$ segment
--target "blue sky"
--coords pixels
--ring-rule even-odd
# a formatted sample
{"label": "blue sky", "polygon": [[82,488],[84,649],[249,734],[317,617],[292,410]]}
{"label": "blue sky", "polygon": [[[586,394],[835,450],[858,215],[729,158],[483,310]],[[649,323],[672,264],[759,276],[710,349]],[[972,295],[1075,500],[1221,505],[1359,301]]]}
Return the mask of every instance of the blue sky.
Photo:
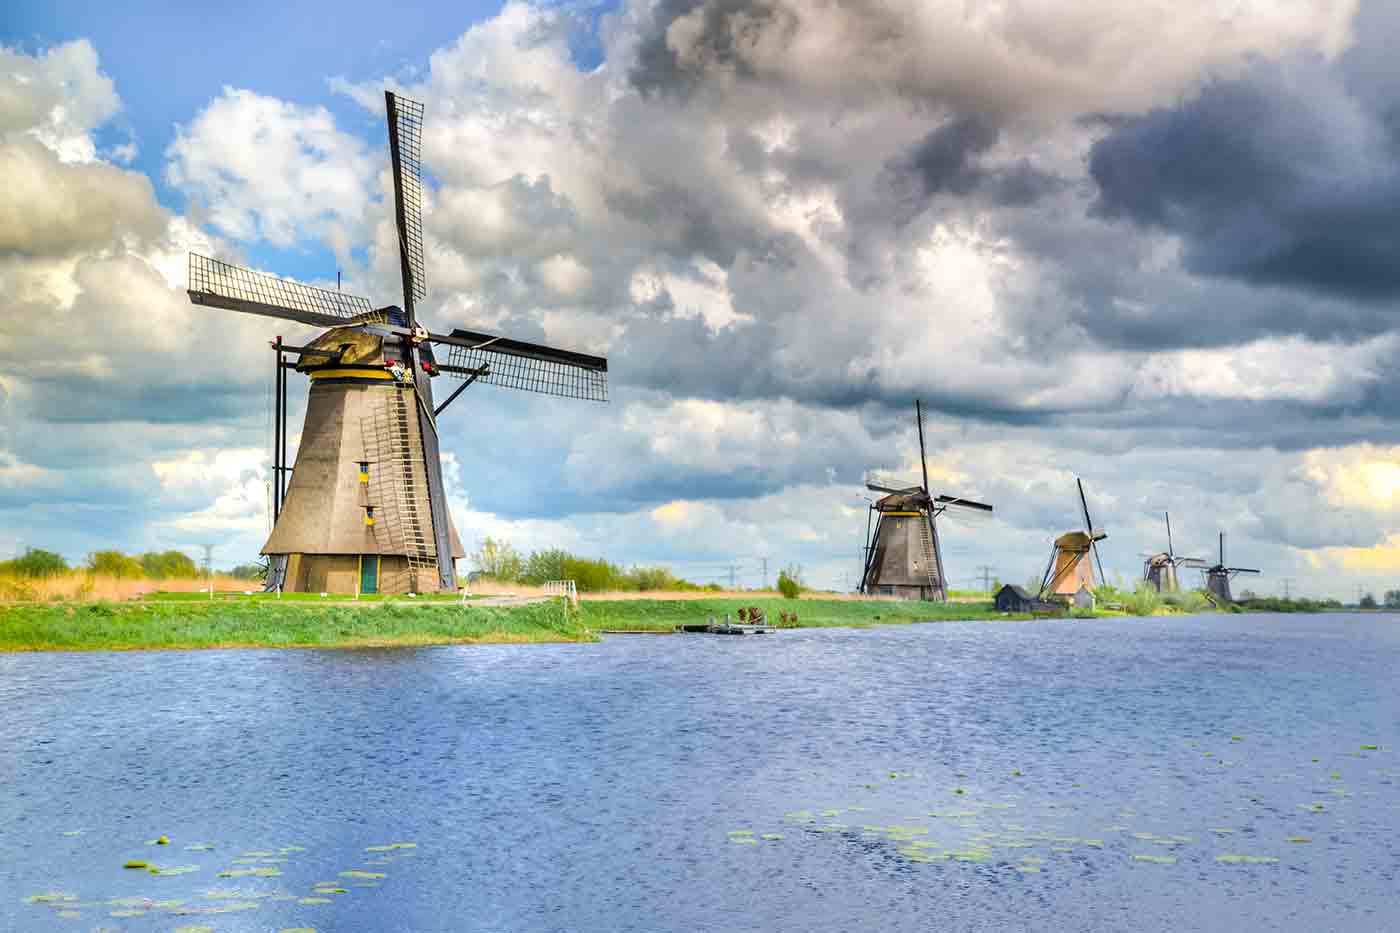
{"label": "blue sky", "polygon": [[[0,284],[12,299],[1,326],[0,552],[35,543],[78,558],[98,547],[192,546],[213,537],[230,563],[254,556],[266,535],[266,341],[285,327],[190,307],[183,290],[184,253],[203,250],[292,276],[346,280],[381,303],[397,295],[391,219],[380,195],[386,137],[374,103],[390,79],[427,104],[429,318],[609,355],[613,401],[591,407],[476,387],[450,410],[449,483],[463,541],[490,536],[711,576],[798,564],[830,586],[859,566],[866,468],[915,473],[912,399],[929,409],[930,474],[939,490],[994,503],[993,522],[945,532],[950,575],[963,586],[983,563],[1018,583],[1041,571],[1052,536],[1075,526],[1079,475],[1109,536],[1104,564],[1131,580],[1169,509],[1180,546],[1206,551],[1223,528],[1239,561],[1264,567],[1259,589],[1343,594],[1400,580],[1400,413],[1393,359],[1400,350],[1400,134],[1392,113],[1400,76],[1389,60],[1400,29],[1392,4],[1355,0],[1243,1],[1227,19],[1212,0],[1088,0],[1061,7],[1012,4],[975,17],[960,0],[873,0],[860,6],[782,0],[624,0],[611,4],[466,4],[385,12],[366,3],[185,7],[21,3],[0,22],[0,159],[12,181],[0,195]],[[54,364],[43,351],[61,320],[70,355]]]}
{"label": "blue sky", "polygon": [[[103,68],[121,90],[125,111],[98,133],[99,144],[108,148],[135,138],[139,151],[133,165],[155,183],[160,202],[176,211],[185,208],[185,196],[167,184],[164,175],[165,150],[174,137],[176,123],[185,123],[226,85],[331,110],[345,128],[387,148],[382,122],[327,87],[331,76],[358,82],[393,76],[408,79],[422,71],[431,52],[450,43],[474,23],[499,11],[501,3],[476,0],[431,4],[383,4],[357,0],[293,3],[133,3],[73,2],[39,3],[23,1],[10,6],[0,24],[0,44],[32,51],[76,39],[88,38],[100,51]],[[290,275],[323,277],[334,272],[334,258],[316,243],[282,251],[266,244],[248,243],[249,258]],[[581,65],[590,67],[598,61],[598,47],[580,43],[576,51]],[[587,4],[578,7],[595,15],[605,4]]]}

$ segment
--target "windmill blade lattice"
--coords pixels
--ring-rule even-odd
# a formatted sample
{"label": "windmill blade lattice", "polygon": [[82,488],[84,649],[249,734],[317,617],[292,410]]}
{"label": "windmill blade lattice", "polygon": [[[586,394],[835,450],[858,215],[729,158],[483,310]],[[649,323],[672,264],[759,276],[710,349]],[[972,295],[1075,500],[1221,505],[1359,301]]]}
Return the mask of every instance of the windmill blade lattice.
{"label": "windmill blade lattice", "polygon": [[311,325],[328,327],[341,326],[373,310],[368,299],[339,291],[323,289],[241,267],[191,252],[188,270],[188,293],[192,303],[284,319]]}
{"label": "windmill blade lattice", "polygon": [[603,402],[607,401],[607,361],[603,358],[482,333],[454,330],[451,337],[469,342],[469,346],[450,344],[449,363],[441,368],[444,373],[459,378],[466,378],[479,373],[484,365],[488,371],[479,376],[480,383],[556,396]]}
{"label": "windmill blade lattice", "polygon": [[409,274],[413,296],[418,299],[426,298],[424,241],[422,217],[423,193],[421,159],[424,104],[385,91],[398,190],[402,209],[401,247]]}

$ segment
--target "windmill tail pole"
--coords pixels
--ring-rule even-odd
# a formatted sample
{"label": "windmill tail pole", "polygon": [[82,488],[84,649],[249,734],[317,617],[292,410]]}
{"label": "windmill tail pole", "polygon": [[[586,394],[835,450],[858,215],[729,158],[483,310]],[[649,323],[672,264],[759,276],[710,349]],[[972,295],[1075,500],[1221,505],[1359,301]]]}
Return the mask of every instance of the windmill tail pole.
{"label": "windmill tail pole", "polygon": [[929,487],[927,473],[926,459],[924,439],[924,428],[921,401],[916,398],[916,418],[917,422],[921,460],[921,466],[923,489],[926,496],[929,495]]}

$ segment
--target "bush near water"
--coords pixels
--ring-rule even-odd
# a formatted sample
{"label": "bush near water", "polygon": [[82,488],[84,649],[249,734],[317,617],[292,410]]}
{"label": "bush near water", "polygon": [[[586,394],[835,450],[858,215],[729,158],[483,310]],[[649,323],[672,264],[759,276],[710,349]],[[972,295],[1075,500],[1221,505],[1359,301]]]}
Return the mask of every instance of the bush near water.
{"label": "bush near water", "polygon": [[605,560],[580,557],[561,549],[549,549],[532,552],[528,557],[522,555],[507,541],[487,537],[472,558],[483,575],[499,582],[539,585],[549,581],[573,579],[579,592],[637,592],[641,591],[718,592],[722,588],[716,584],[701,585],[677,577],[666,568],[636,566],[626,569]]}

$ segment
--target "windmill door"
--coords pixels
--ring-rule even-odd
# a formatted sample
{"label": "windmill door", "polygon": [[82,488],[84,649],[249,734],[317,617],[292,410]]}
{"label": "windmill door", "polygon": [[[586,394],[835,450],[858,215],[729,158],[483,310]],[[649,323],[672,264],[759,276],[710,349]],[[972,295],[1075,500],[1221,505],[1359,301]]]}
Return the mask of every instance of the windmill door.
{"label": "windmill door", "polygon": [[360,574],[360,593],[365,594],[372,594],[377,593],[377,582],[379,566],[379,555],[363,555],[361,559]]}

